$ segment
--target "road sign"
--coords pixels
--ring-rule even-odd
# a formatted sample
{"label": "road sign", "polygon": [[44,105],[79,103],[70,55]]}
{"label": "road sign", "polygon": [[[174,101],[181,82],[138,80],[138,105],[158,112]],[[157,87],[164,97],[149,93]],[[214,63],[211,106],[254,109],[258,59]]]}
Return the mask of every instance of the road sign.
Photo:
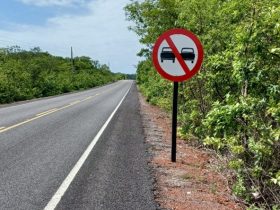
{"label": "road sign", "polygon": [[174,29],[167,31],[160,36],[156,42],[153,51],[153,61],[154,65],[161,76],[169,80],[176,82],[181,82],[189,79],[195,75],[199,70],[202,64],[203,58],[203,48],[201,43],[197,37],[191,32],[187,30],[183,29]]}
{"label": "road sign", "polygon": [[195,75],[199,70],[202,64],[203,58],[203,48],[201,43],[197,37],[191,32],[187,30],[183,29],[173,29],[163,33],[158,39],[155,44],[153,51],[153,61],[154,65],[161,76],[165,78],[174,82],[173,97],[172,127],[172,143],[171,158],[172,162],[176,162],[176,149],[177,127],[178,93],[178,83],[189,79]]}

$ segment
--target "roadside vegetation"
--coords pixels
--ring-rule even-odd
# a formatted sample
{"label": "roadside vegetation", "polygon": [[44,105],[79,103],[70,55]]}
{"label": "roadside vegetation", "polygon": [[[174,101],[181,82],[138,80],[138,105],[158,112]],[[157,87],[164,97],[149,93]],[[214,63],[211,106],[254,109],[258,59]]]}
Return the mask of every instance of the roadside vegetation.
{"label": "roadside vegetation", "polygon": [[28,51],[24,50],[17,46],[6,48],[0,49],[0,103],[7,103],[35,98],[50,96],[73,91],[86,89],[105,84],[126,78],[126,75],[119,73],[116,74],[112,73],[107,65],[103,65],[96,61],[95,61],[88,57],[75,57],[73,66],[70,58],[57,57],[43,51],[38,47]]}
{"label": "roadside vegetation", "polygon": [[125,7],[127,18],[134,23],[131,29],[136,32],[145,48],[138,54],[145,59],[138,64],[137,71],[137,82],[140,89],[150,103],[157,105],[167,110],[171,110],[172,83],[161,78],[152,65],[151,56],[152,47],[159,35],[170,28],[185,28],[195,33],[203,43],[205,54],[204,64],[199,74],[190,80],[180,84],[179,103],[179,111],[180,133],[188,141],[198,141],[203,145],[212,148],[229,159],[228,167],[236,172],[235,182],[232,188],[234,194],[243,199],[249,209],[280,209],[280,5],[279,0],[199,0],[145,0],[140,2],[134,1]]}

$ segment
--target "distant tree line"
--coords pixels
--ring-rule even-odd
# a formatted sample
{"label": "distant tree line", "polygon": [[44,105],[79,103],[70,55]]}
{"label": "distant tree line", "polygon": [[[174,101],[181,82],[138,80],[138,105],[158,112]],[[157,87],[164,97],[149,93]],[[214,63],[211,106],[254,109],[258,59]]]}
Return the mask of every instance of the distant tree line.
{"label": "distant tree line", "polygon": [[130,80],[136,80],[136,74],[126,74],[126,78]]}
{"label": "distant tree line", "polygon": [[154,43],[161,33],[172,28],[185,28],[197,34],[204,46],[205,56],[204,63],[199,74],[180,86],[179,101],[179,111],[180,135],[191,142],[198,142],[219,152],[229,158],[229,168],[235,171],[233,190],[235,194],[243,198],[250,209],[280,209],[280,5],[279,0],[145,0],[141,1],[132,1],[126,8],[127,18],[134,22],[132,29],[139,35],[140,41],[146,47],[138,54],[146,59],[139,63],[137,73],[137,83],[149,102],[160,106],[168,110],[171,110],[172,83],[161,78],[152,65],[151,54]]}
{"label": "distant tree line", "polygon": [[119,77],[123,79],[132,80],[136,80],[136,74],[128,74],[120,73],[116,73],[117,77]]}
{"label": "distant tree line", "polygon": [[74,67],[72,64],[71,59],[52,55],[47,52],[43,52],[40,48],[37,47],[30,50],[24,50],[17,46],[0,49],[0,103],[7,103],[41,97],[50,96],[77,90],[82,90],[94,87],[126,78],[126,75],[120,73],[116,74],[112,73],[107,65],[102,64],[88,57],[83,56],[74,58]]}

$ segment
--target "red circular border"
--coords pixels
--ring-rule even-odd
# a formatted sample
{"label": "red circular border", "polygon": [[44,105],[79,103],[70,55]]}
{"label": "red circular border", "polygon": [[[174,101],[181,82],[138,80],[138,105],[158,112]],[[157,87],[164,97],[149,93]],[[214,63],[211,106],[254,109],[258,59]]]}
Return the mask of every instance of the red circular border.
{"label": "red circular border", "polygon": [[[202,64],[204,55],[203,48],[203,47],[200,41],[197,37],[196,35],[189,31],[184,29],[172,29],[163,33],[157,40],[154,46],[153,53],[153,62],[155,67],[161,76],[169,80],[177,82],[181,82],[189,79],[195,75],[199,70]],[[184,35],[188,37],[193,40],[197,48],[198,52],[198,59],[195,66],[194,67],[188,74],[181,76],[173,76],[165,72],[161,67],[158,60],[158,52],[161,44],[166,38],[171,36],[175,34],[179,34]]]}

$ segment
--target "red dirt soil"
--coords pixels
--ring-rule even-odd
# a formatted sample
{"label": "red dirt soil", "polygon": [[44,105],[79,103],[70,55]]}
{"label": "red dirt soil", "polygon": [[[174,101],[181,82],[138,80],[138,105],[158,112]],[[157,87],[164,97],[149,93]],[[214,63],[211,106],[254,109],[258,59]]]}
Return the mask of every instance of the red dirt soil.
{"label": "red dirt soil", "polygon": [[228,209],[240,210],[245,208],[231,193],[228,182],[227,175],[219,173],[213,166],[212,163],[219,163],[219,161],[213,152],[198,148],[188,145],[185,141],[178,139],[177,144],[177,162],[172,164],[171,159],[170,149],[171,143],[171,121],[167,114],[157,107],[148,104],[143,97],[139,93],[139,98],[141,106],[142,119],[146,138],[146,142],[149,146],[148,152],[151,156],[150,164],[155,181],[155,198],[161,209],[184,210],[230,210]]}

